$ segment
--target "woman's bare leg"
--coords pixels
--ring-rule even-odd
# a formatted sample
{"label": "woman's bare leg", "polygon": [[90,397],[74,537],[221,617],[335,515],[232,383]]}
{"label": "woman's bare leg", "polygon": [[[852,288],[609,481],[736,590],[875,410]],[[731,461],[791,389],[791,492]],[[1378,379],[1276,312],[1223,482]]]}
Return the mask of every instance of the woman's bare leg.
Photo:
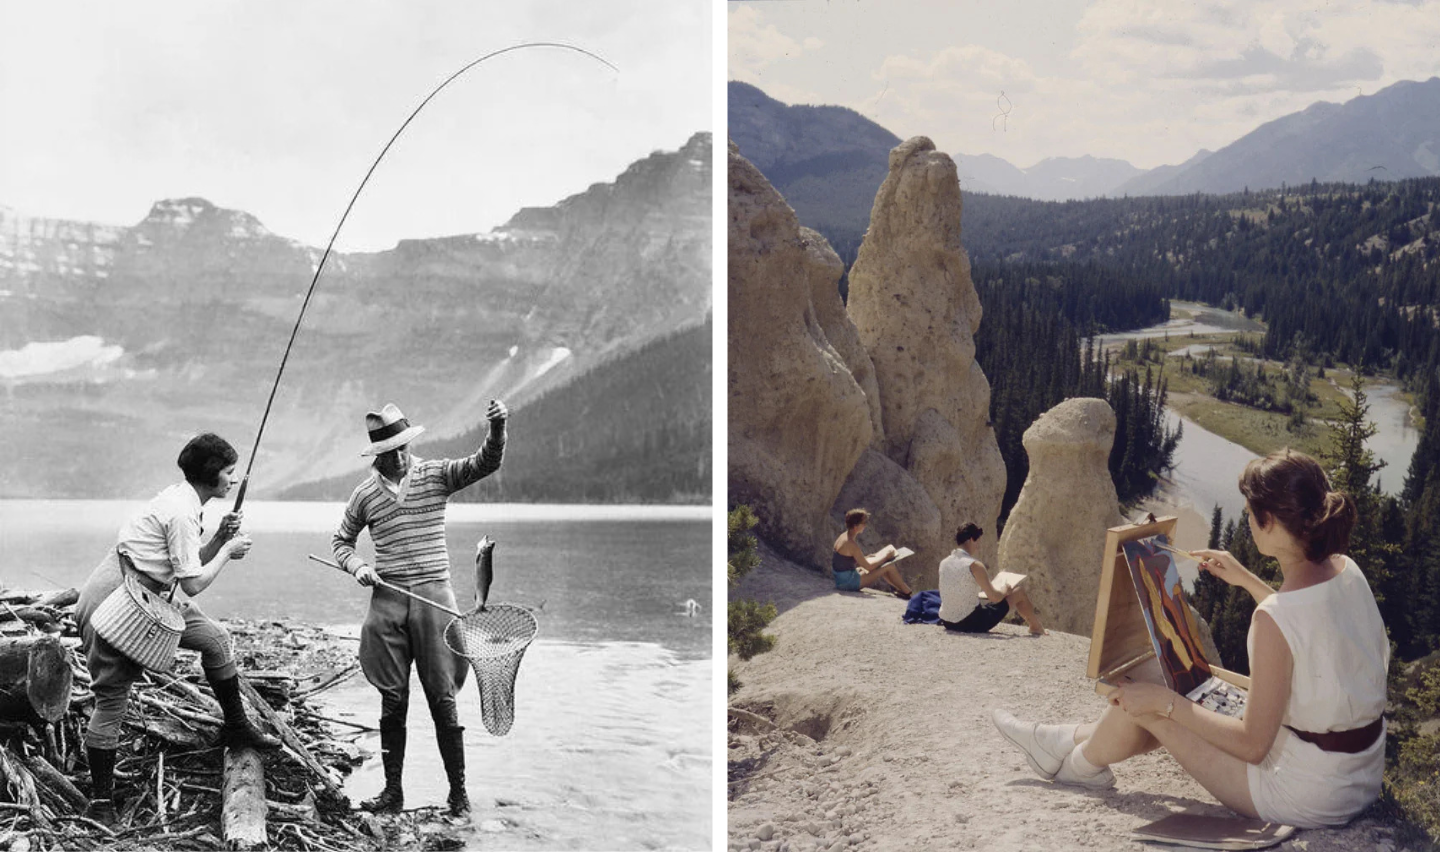
{"label": "woman's bare leg", "polygon": [[1077,729],[1075,739],[1086,760],[1097,766],[1109,765],[1162,746],[1180,763],[1183,769],[1224,805],[1245,816],[1257,817],[1249,788],[1246,762],[1222,750],[1175,722],[1159,716],[1132,717],[1119,707],[1110,706],[1097,723]]}
{"label": "woman's bare leg", "polygon": [[1096,766],[1104,766],[1120,762],[1131,757],[1152,751],[1160,746],[1160,742],[1144,728],[1136,724],[1131,716],[1118,706],[1109,705],[1098,721],[1078,728],[1075,737],[1076,743],[1083,746],[1086,759]]}
{"label": "woman's bare leg", "polygon": [[880,573],[886,580],[900,592],[907,595],[912,594],[913,590],[905,583],[898,569],[894,564],[883,566]]}
{"label": "woman's bare leg", "polygon": [[912,590],[902,579],[897,567],[893,565],[887,565],[878,569],[870,571],[861,576],[861,587],[869,587],[883,580],[887,582],[897,590],[905,594],[911,594]]}
{"label": "woman's bare leg", "polygon": [[1023,589],[1017,589],[1006,595],[1006,600],[1027,624],[1032,635],[1045,635],[1045,629],[1033,607],[1032,603]]}

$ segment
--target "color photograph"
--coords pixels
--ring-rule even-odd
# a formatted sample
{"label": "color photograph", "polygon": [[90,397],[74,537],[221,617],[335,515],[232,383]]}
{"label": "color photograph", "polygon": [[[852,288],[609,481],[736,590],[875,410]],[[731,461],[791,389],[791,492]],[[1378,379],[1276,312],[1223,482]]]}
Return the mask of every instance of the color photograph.
{"label": "color photograph", "polygon": [[[1432,0],[1314,4],[1100,0],[979,3],[729,0],[727,12],[727,806],[730,849],[1121,849],[1157,836],[1181,842],[1181,812],[1211,825],[1201,834],[1306,850],[1430,849],[1440,837],[1433,651],[1440,646],[1440,566],[1431,547],[1440,397],[1440,4]],[[1165,527],[1172,551],[1135,552],[1133,581],[1116,532],[1137,526]],[[1211,663],[1226,693],[1162,678],[1157,649],[1175,672]]]}

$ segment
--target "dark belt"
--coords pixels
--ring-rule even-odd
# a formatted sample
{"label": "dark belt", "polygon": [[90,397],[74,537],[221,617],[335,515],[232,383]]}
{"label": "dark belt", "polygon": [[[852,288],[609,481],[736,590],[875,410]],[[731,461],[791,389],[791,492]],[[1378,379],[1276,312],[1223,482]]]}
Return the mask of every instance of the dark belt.
{"label": "dark belt", "polygon": [[1315,745],[1324,751],[1354,754],[1365,751],[1376,741],[1382,730],[1383,717],[1377,717],[1374,721],[1362,727],[1346,730],[1321,733],[1314,733],[1295,729],[1287,725],[1285,727],[1302,740]]}
{"label": "dark belt", "polygon": [[117,549],[117,553],[122,567],[130,570],[137,581],[144,587],[157,594],[166,594],[172,592],[172,587],[139,570],[134,564],[130,556],[124,552]]}

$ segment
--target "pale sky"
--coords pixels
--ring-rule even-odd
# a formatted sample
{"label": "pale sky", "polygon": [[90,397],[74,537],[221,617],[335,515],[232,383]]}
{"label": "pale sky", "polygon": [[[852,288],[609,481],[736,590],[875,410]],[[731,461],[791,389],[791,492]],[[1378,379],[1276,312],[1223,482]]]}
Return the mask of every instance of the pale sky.
{"label": "pale sky", "polygon": [[606,182],[654,150],[679,148],[696,131],[712,130],[712,0],[530,0],[502,4],[469,0],[331,0],[297,3],[274,0],[128,0],[122,3],[0,0],[0,205],[22,214],[130,225],[139,222],[158,199],[196,196],[253,214],[277,234],[323,247],[370,164],[394,131],[432,88],[474,58],[521,41],[563,41],[599,54],[620,69],[618,74],[575,52],[534,48],[497,57],[467,72],[426,107],[381,162],[336,243],[349,250],[390,248],[400,239],[487,231],[524,206],[550,205],[597,182]]}
{"label": "pale sky", "polygon": [[1200,0],[1191,3],[1172,0],[931,0],[734,0],[728,3],[729,78],[754,84],[786,103],[834,104],[851,107],[902,137],[926,134],[946,153],[994,154],[1024,169],[1047,157],[1091,155],[1124,159],[1143,169],[1185,161],[1202,148],[1219,149],[1265,122],[1324,100],[1342,102],[1402,80],[1425,80],[1440,73],[1440,0]]}

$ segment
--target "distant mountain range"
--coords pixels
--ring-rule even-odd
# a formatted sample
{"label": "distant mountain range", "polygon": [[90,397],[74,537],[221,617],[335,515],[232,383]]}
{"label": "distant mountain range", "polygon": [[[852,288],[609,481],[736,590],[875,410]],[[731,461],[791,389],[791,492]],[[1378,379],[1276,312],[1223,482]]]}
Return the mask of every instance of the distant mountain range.
{"label": "distant mountain range", "polygon": [[[962,191],[1057,201],[1102,196],[1222,193],[1311,182],[1363,182],[1440,174],[1440,77],[1423,82],[1405,81],[1341,104],[1321,103],[1267,123],[1216,152],[1201,151],[1183,163],[1143,171],[1122,160],[1091,157],[1048,158],[1024,170],[992,155],[955,153]],[[729,85],[730,137],[792,204],[801,221],[843,244],[863,234],[875,193],[886,172],[888,152],[900,139],[879,125],[847,107],[787,106],[748,84],[732,81]]]}
{"label": "distant mountain range", "polygon": [[[609,183],[600,183],[551,207],[523,209],[490,233],[404,241],[390,251],[331,255],[298,335],[256,460],[251,492],[260,498],[360,469],[364,412],[392,400],[428,430],[416,451],[428,455],[427,443],[474,432],[490,397],[504,397],[513,409],[512,453],[519,455],[535,405],[574,428],[596,426],[592,441],[615,437],[597,424],[619,422],[606,411],[644,404],[659,420],[651,428],[695,432],[693,405],[667,406],[650,400],[656,391],[684,397],[690,384],[710,386],[711,364],[677,355],[660,370],[640,354],[709,328],[712,293],[711,135],[701,132],[676,151],[652,153]],[[0,465],[0,497],[142,497],[175,477],[174,456],[187,435],[211,429],[229,438],[247,459],[284,347],[321,251],[271,233],[253,216],[192,198],[160,201],[134,227],[39,219],[0,207],[0,427],[13,451]],[[565,488],[564,461],[554,454],[505,468],[509,500],[631,500],[636,488]],[[644,498],[693,500],[709,492],[708,438],[685,445],[695,478]],[[584,385],[627,363],[650,397],[597,397]]]}
{"label": "distant mountain range", "polygon": [[1306,183],[1310,181],[1360,183],[1373,179],[1386,180],[1440,175],[1440,76],[1422,82],[1400,81],[1372,95],[1356,97],[1342,104],[1319,102],[1301,111],[1269,122],[1198,162],[1192,160],[1162,181],[1146,182],[1140,179],[1119,186],[1114,194],[1186,194],[1196,192],[1215,194]]}

